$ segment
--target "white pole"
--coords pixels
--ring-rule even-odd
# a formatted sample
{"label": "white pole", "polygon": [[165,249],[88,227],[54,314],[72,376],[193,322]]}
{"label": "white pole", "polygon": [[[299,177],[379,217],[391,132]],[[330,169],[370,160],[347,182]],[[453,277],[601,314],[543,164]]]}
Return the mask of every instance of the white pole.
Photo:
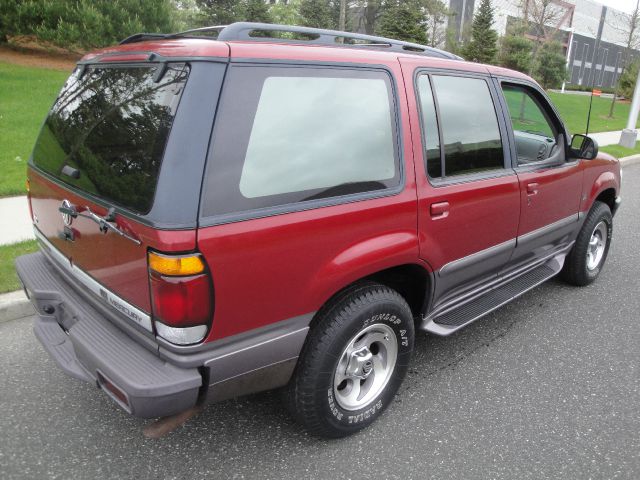
{"label": "white pole", "polygon": [[[570,33],[568,43],[566,61],[566,69],[568,72],[569,66],[571,53],[572,49],[573,37],[574,30],[572,27],[568,29],[569,33]],[[566,76],[562,83],[561,92],[561,93],[565,93]]]}
{"label": "white pole", "polygon": [[640,70],[636,80],[633,97],[626,127],[622,132],[619,144],[627,148],[634,148],[636,143],[637,136],[636,125],[640,109]]}

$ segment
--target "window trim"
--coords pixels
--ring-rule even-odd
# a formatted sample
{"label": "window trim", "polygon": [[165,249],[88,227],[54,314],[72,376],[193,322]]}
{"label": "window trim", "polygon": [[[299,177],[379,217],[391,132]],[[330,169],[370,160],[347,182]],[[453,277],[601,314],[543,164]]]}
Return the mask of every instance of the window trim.
{"label": "window trim", "polygon": [[[207,227],[298,212],[398,195],[406,188],[406,174],[402,120],[398,85],[394,73],[391,68],[385,65],[380,65],[328,62],[298,62],[290,60],[271,62],[263,60],[249,60],[230,64],[230,68],[256,67],[263,68],[274,68],[317,69],[363,71],[383,73],[388,77],[390,86],[389,99],[392,103],[390,111],[392,116],[392,125],[395,129],[394,144],[394,163],[397,167],[398,175],[397,184],[383,189],[333,196],[324,198],[285,203],[271,206],[252,208],[236,212],[220,213],[204,216],[203,211],[206,189],[205,182],[213,165],[213,147],[215,122],[212,129],[204,172],[202,188],[200,194],[200,205],[198,217],[198,224],[202,227]],[[224,94],[225,85],[223,83],[220,100]]]}
{"label": "window trim", "polygon": [[[423,160],[425,175],[430,185],[436,188],[451,185],[473,182],[506,176],[513,174],[512,165],[512,151],[510,146],[508,126],[505,122],[503,108],[501,102],[501,93],[497,91],[491,75],[474,72],[469,72],[447,69],[441,69],[430,67],[417,67],[414,72],[413,88],[419,115],[420,133],[420,140],[424,158],[424,124],[419,96],[418,79],[420,75],[428,75],[436,112],[439,138],[441,162],[441,170],[445,175],[438,178],[429,177],[426,165],[426,156]],[[446,176],[445,159],[442,137],[442,130],[440,116],[440,108],[436,93],[433,85],[432,76],[451,76],[484,80],[489,91],[497,121],[503,152],[503,168],[450,176]]]}
{"label": "window trim", "polygon": [[[523,79],[500,76],[494,76],[493,78],[496,90],[499,94],[499,98],[502,111],[502,115],[507,128],[511,152],[511,168],[518,172],[530,172],[573,165],[577,164],[580,160],[571,158],[568,151],[568,147],[570,138],[570,134],[565,125],[555,106],[546,93],[536,83]],[[545,160],[524,165],[518,165],[517,154],[517,149],[515,141],[515,136],[508,106],[502,88],[503,84],[511,85],[535,92],[539,98],[535,99],[540,107],[540,98],[544,99],[547,105],[541,105],[544,114],[549,116],[553,125],[558,130],[556,135],[563,134],[565,142],[565,161],[561,163],[549,163]]]}

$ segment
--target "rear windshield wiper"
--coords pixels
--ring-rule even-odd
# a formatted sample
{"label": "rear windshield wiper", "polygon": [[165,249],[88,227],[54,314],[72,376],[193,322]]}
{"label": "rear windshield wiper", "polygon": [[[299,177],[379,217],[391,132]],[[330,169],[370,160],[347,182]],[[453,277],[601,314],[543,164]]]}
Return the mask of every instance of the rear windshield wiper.
{"label": "rear windshield wiper", "polygon": [[131,236],[125,232],[116,225],[114,225],[115,219],[115,208],[113,207],[109,208],[107,214],[103,217],[96,214],[88,207],[86,207],[83,213],[78,212],[73,206],[69,207],[62,206],[58,209],[61,213],[69,215],[73,218],[82,217],[87,218],[97,223],[101,232],[105,233],[109,230],[139,245],[141,244],[141,241]]}

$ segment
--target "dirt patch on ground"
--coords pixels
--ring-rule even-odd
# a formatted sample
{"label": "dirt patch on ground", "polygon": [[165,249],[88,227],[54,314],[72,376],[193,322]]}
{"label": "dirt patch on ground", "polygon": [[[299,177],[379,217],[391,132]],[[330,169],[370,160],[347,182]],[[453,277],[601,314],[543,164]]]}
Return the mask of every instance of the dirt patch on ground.
{"label": "dirt patch on ground", "polygon": [[64,54],[52,53],[44,51],[22,48],[18,49],[4,45],[0,47],[0,62],[4,62],[14,64],[33,67],[47,68],[65,71],[71,71],[75,67],[75,63],[79,60],[80,55]]}

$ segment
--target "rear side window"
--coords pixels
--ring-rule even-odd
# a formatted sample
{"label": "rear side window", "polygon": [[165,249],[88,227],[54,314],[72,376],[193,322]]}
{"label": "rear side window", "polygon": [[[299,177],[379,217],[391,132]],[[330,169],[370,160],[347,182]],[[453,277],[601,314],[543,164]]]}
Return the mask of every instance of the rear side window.
{"label": "rear side window", "polygon": [[442,176],[440,144],[436,111],[432,92],[431,83],[428,75],[422,75],[418,77],[418,87],[420,103],[420,111],[422,120],[423,132],[424,153],[426,157],[426,163],[428,175],[433,178],[437,178]]}
{"label": "rear side window", "polygon": [[318,68],[234,66],[228,74],[214,131],[212,150],[205,182],[203,216],[211,216],[339,196],[383,190],[399,183],[399,173],[394,106],[389,75],[379,71]]}
{"label": "rear side window", "polygon": [[139,213],[147,213],[152,205],[164,148],[188,74],[188,67],[184,64],[168,64],[167,70],[157,82],[154,78],[159,65],[118,67],[96,65],[87,67],[82,76],[72,75],[63,88],[45,122],[33,152],[34,164],[63,182]]}
{"label": "rear side window", "polygon": [[[432,90],[425,74],[418,77],[418,93],[420,98],[424,140],[426,150],[428,175],[433,178],[445,177],[482,172],[504,168],[504,157],[497,115],[487,81],[479,78],[434,75],[430,75]],[[435,100],[437,107],[441,135],[440,142],[436,143],[437,125],[435,119],[436,109],[430,105]],[[441,143],[445,160],[440,169],[437,165],[436,152]]]}

